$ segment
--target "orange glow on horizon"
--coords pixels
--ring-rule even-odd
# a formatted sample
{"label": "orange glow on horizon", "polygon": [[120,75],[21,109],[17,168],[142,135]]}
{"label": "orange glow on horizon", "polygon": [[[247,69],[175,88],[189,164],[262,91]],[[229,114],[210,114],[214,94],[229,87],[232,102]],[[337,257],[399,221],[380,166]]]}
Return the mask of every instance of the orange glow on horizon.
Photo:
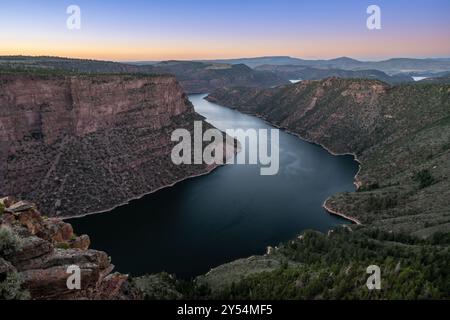
{"label": "orange glow on horizon", "polygon": [[180,59],[181,60],[210,59],[286,55],[305,58],[331,58],[346,56],[362,58],[379,59],[394,57],[424,57],[449,56],[450,50],[450,42],[444,41],[438,37],[430,37],[412,40],[399,41],[394,37],[383,41],[383,46],[379,45],[380,41],[373,42],[369,39],[360,39],[356,41],[352,39],[323,39],[319,40],[313,39],[299,43],[290,41],[281,40],[276,43],[265,43],[256,40],[239,43],[235,43],[231,46],[223,43],[215,43],[211,41],[207,44],[191,42],[165,43],[150,45],[143,45],[139,43],[124,43],[118,46],[116,43],[82,42],[20,41],[10,41],[0,43],[0,55],[53,56],[119,61],[160,60]]}

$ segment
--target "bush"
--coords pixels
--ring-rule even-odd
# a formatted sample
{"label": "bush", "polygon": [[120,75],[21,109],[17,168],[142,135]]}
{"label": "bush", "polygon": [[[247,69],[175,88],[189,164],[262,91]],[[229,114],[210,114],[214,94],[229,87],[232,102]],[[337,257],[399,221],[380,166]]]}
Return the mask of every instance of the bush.
{"label": "bush", "polygon": [[414,180],[418,182],[419,182],[420,188],[422,189],[427,187],[433,184],[435,181],[434,177],[432,175],[428,169],[424,169],[419,172],[414,176]]}
{"label": "bush", "polygon": [[10,227],[6,226],[0,226],[0,256],[4,256],[8,255],[17,251],[21,248],[22,242],[20,238],[18,236]]}
{"label": "bush", "polygon": [[21,286],[23,281],[20,276],[17,272],[9,272],[4,280],[0,282],[0,300],[18,300],[29,299],[29,295],[27,291],[22,290]]}
{"label": "bush", "polygon": [[59,249],[67,250],[70,249],[70,244],[66,242],[60,242],[56,244],[55,247]]}
{"label": "bush", "polygon": [[396,206],[398,203],[397,195],[396,194],[392,194],[390,195],[382,196],[378,196],[370,195],[366,204],[366,210],[369,211],[387,210],[388,209]]}
{"label": "bush", "polygon": [[0,202],[0,215],[4,213],[4,211],[5,207],[3,203]]}

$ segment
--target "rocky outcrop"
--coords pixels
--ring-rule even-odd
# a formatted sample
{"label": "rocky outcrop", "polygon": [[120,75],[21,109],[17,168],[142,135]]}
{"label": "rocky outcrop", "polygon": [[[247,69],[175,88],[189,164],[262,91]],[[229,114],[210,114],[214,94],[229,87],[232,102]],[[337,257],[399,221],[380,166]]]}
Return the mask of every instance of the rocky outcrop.
{"label": "rocky outcrop", "polygon": [[354,154],[362,165],[355,181],[359,190],[355,193],[347,193],[336,195],[327,200],[325,206],[331,211],[363,223],[389,230],[408,231],[420,236],[427,236],[437,232],[450,230],[450,220],[448,216],[450,205],[450,120],[450,86],[442,84],[417,84],[390,86],[379,81],[330,78],[318,81],[306,81],[296,84],[271,89],[241,88],[221,89],[211,94],[207,99],[245,112],[254,114],[307,140],[321,145],[336,154]]}
{"label": "rocky outcrop", "polygon": [[[33,205],[27,202],[17,202],[14,198],[9,197],[0,200],[6,207],[4,213],[0,215],[0,228],[10,230],[11,234],[18,238],[20,243],[15,249],[5,253],[0,251],[0,274],[8,274],[17,273],[22,282],[22,290],[27,291],[32,299],[124,299],[139,298],[129,289],[128,276],[111,272],[114,268],[108,255],[104,252],[88,249],[90,244],[89,237],[85,235],[77,236],[73,231],[71,225],[56,218],[47,218],[42,216]],[[81,289],[70,290],[67,285],[68,276],[72,275],[68,271],[69,266],[78,266],[81,271]],[[21,204],[22,209],[17,209],[17,204]]]}
{"label": "rocky outcrop", "polygon": [[173,76],[113,75],[40,75],[7,73],[0,76],[0,194],[11,194],[37,203],[45,214],[51,216],[74,216],[107,210],[133,199],[188,177],[206,173],[214,168],[206,165],[178,166],[172,164],[170,154],[174,144],[170,140],[171,134],[175,128],[193,129],[193,121],[204,119],[196,114],[181,87]]}

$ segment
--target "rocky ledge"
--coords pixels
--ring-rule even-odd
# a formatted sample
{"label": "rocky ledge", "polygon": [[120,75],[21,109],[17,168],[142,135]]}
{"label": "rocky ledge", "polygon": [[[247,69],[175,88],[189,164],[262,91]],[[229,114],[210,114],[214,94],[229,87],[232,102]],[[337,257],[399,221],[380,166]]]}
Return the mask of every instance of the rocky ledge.
{"label": "rocky ledge", "polygon": [[[35,205],[31,203],[17,200],[11,197],[0,198],[0,299],[15,299],[20,298],[43,299],[126,299],[137,298],[137,294],[130,288],[127,275],[113,273],[114,266],[106,253],[90,249],[90,238],[86,235],[75,235],[71,225],[57,218],[48,218],[40,214]],[[81,290],[69,290],[67,284],[67,279],[72,275],[68,271],[68,266],[79,266],[81,273]]]}

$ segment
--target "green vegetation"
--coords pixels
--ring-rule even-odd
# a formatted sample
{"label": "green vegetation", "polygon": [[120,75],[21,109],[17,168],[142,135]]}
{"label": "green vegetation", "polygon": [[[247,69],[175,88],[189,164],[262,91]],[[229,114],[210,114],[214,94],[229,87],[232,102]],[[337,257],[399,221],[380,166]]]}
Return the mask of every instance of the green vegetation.
{"label": "green vegetation", "polygon": [[70,249],[70,244],[66,242],[60,242],[55,245],[56,248],[65,250]]}
{"label": "green vegetation", "polygon": [[19,237],[10,227],[4,226],[0,226],[0,256],[5,256],[20,250],[22,243],[21,239]]}
{"label": "green vegetation", "polygon": [[148,78],[159,77],[165,74],[155,74],[136,72],[137,73],[129,72],[125,72],[121,73],[115,72],[94,72],[81,71],[62,69],[57,69],[37,67],[6,67],[0,65],[0,74],[5,75],[28,75],[46,77],[80,76],[103,77],[113,76],[117,76],[130,77],[127,79],[142,78]]}
{"label": "green vegetation", "polygon": [[[232,283],[213,293],[208,297],[227,299],[448,299],[450,295],[450,249],[450,233],[443,234],[439,233],[429,239],[425,240],[402,233],[392,233],[361,227],[351,230],[347,227],[341,227],[326,235],[314,231],[306,232],[301,238],[282,245],[273,255],[286,263],[272,271],[258,273],[245,277],[240,281]],[[378,265],[381,269],[382,290],[368,290],[366,283],[368,276],[366,268],[371,265]],[[207,275],[203,284],[207,284],[209,280]]]}
{"label": "green vegetation", "polygon": [[29,299],[29,293],[21,288],[23,281],[19,274],[15,271],[4,274],[3,279],[0,278],[0,300],[22,300]]}
{"label": "green vegetation", "polygon": [[450,180],[447,175],[450,170],[450,85],[435,83],[419,83],[391,86],[378,81],[334,78],[317,81],[307,81],[292,85],[268,89],[242,88],[227,88],[215,91],[207,98],[212,101],[248,113],[257,114],[273,124],[293,132],[306,139],[322,145],[337,154],[354,153],[361,163],[361,170],[358,174],[359,192],[342,193],[331,196],[327,204],[329,208],[355,218],[363,224],[394,232],[408,232],[420,236],[429,236],[438,231],[450,231]]}
{"label": "green vegetation", "polygon": [[4,204],[0,202],[0,215],[4,213],[5,208]]}
{"label": "green vegetation", "polygon": [[397,195],[395,194],[389,194],[384,196],[380,196],[371,194],[368,199],[366,203],[366,210],[368,211],[372,211],[385,210],[394,207],[398,204]]}
{"label": "green vegetation", "polygon": [[414,180],[417,182],[419,182],[419,185],[421,189],[425,188],[431,185],[435,182],[435,180],[432,175],[428,169],[425,169],[420,171],[414,176]]}
{"label": "green vegetation", "polygon": [[[275,300],[316,299],[437,299],[450,299],[450,233],[437,232],[431,237],[423,239],[404,233],[392,233],[377,229],[360,226],[346,226],[337,228],[326,235],[315,231],[306,231],[301,237],[281,245],[270,254],[249,259],[244,259],[221,266],[192,281],[179,280],[165,273],[133,279],[133,283],[146,299],[248,299],[253,300],[264,299]],[[368,277],[367,268],[372,265],[379,266],[381,271],[381,290],[369,290],[366,285]]]}
{"label": "green vegetation", "polygon": [[193,280],[183,280],[177,279],[175,275],[170,275],[164,272],[162,273],[153,275],[149,275],[137,278],[131,278],[132,286],[140,293],[144,300],[178,300],[183,299],[196,300],[207,299],[212,297],[210,288],[205,284],[200,284]]}

